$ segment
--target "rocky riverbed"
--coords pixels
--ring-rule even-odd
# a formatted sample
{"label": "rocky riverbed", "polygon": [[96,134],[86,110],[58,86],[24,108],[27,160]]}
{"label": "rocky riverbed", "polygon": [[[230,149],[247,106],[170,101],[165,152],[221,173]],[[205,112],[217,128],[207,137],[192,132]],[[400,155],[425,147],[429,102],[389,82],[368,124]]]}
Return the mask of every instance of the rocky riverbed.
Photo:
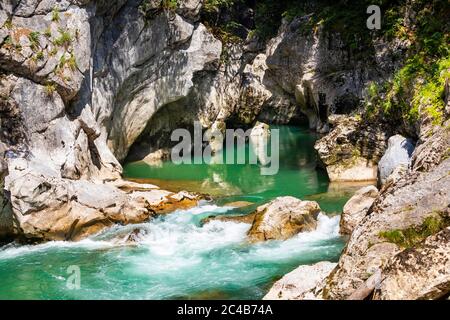
{"label": "rocky riverbed", "polygon": [[[279,281],[266,298],[274,299],[445,299],[450,293],[449,235],[450,65],[448,61],[448,11],[441,9],[442,3],[419,3],[413,0],[385,9],[403,23],[381,33],[372,32],[369,39],[347,27],[359,21],[350,11],[340,22],[323,16],[330,10],[341,10],[341,1],[327,8],[319,0],[301,7],[269,7],[280,13],[274,32],[262,32],[258,18],[272,3],[245,1],[217,7],[206,0],[161,1],[157,0],[32,0],[26,1],[4,0],[0,5],[0,241],[24,244],[54,241],[80,241],[119,226],[147,223],[171,213],[198,207],[212,188],[205,184],[198,190],[171,192],[152,184],[124,180],[122,164],[139,159],[158,166],[167,159],[173,146],[169,136],[175,128],[192,129],[195,122],[200,122],[204,131],[222,132],[228,128],[254,128],[254,132],[279,124],[306,124],[311,131],[320,136],[314,147],[322,172],[331,182],[377,185],[359,190],[342,210],[340,232],[348,241],[336,265],[324,262],[300,268]],[[236,220],[251,228],[238,233],[253,244],[274,241],[291,241],[320,229],[321,206],[312,199],[277,194]],[[421,29],[429,16],[444,22],[436,29]],[[209,186],[219,184],[219,191],[227,187],[218,176],[212,175]],[[240,180],[229,193],[238,193],[247,182]],[[277,185],[298,182],[274,180]],[[213,217],[203,225],[218,223]],[[216,149],[215,141],[205,141]],[[316,192],[304,196],[321,197]],[[309,278],[303,286],[297,283]]]}

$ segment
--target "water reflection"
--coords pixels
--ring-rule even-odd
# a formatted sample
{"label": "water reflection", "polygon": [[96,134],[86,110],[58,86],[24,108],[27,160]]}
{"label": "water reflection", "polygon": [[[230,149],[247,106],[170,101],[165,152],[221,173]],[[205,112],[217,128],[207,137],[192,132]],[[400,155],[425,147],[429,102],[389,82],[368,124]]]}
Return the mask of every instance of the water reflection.
{"label": "water reflection", "polygon": [[[252,202],[265,202],[279,196],[292,196],[302,199],[314,199],[318,201],[324,211],[339,212],[352,194],[359,186],[330,184],[326,172],[317,169],[317,158],[314,146],[317,136],[306,129],[288,126],[272,127],[280,130],[279,146],[280,160],[280,169],[277,175],[271,176],[262,176],[260,165],[242,164],[232,164],[232,165],[207,163],[199,165],[176,165],[168,161],[157,167],[151,166],[143,162],[131,163],[125,166],[124,173],[126,177],[155,184],[162,188],[174,191],[186,190],[190,191],[210,194],[223,203],[251,199]],[[215,157],[226,157],[228,149],[223,151]],[[246,148],[247,156],[250,149],[247,144]]]}

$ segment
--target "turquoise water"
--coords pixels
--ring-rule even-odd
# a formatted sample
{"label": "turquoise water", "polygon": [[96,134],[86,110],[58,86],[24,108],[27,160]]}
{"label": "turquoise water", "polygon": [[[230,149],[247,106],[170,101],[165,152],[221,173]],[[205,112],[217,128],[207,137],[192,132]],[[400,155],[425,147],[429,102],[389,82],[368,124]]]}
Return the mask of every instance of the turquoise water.
{"label": "turquoise water", "polygon": [[[273,281],[300,265],[323,260],[335,260],[343,246],[337,235],[338,220],[322,216],[319,230],[287,241],[255,245],[246,245],[245,236],[249,226],[244,224],[213,222],[201,227],[197,224],[198,220],[212,213],[223,213],[225,209],[207,205],[193,210],[179,212],[156,221],[140,226],[147,234],[138,246],[123,246],[113,240],[118,235],[122,235],[136,227],[115,228],[100,236],[77,243],[52,243],[31,247],[9,247],[0,251],[0,273],[1,277],[0,298],[41,299],[249,299],[261,299]],[[68,290],[66,281],[69,275],[66,269],[72,265],[79,266],[81,278],[79,290]]]}
{"label": "turquoise water", "polygon": [[[160,182],[172,190],[185,189],[214,194],[215,200],[189,210],[182,210],[139,226],[117,226],[89,239],[77,243],[55,242],[32,246],[8,245],[0,248],[0,299],[220,299],[261,299],[275,281],[301,264],[311,264],[322,260],[337,261],[344,244],[338,233],[339,217],[331,213],[339,212],[356,187],[344,185],[330,185],[324,172],[316,171],[316,159],[312,148],[316,138],[306,130],[290,127],[281,127],[281,139],[280,172],[275,176],[260,176],[259,166],[243,165],[186,165],[176,166],[168,162],[154,168],[142,163],[133,163],[125,166],[125,175],[129,178]],[[253,245],[246,243],[246,234],[251,225],[228,222],[214,221],[203,226],[200,220],[211,215],[246,213],[261,203],[283,195],[290,195],[305,199],[317,199],[325,213],[319,216],[319,226],[316,231],[301,234],[285,242],[276,241]],[[72,291],[67,285],[69,266],[77,266],[80,271],[80,288]],[[137,228],[141,230],[141,240],[135,245],[127,245],[123,238]],[[225,205],[238,199],[254,203],[250,208],[234,209]]]}
{"label": "turquoise water", "polygon": [[[314,148],[318,136],[307,129],[290,126],[272,126],[272,129],[280,130],[279,156],[280,168],[278,174],[271,176],[262,176],[260,166],[247,164],[243,165],[210,165],[206,164],[198,165],[176,165],[168,161],[155,166],[151,166],[143,162],[131,163],[125,166],[124,173],[126,177],[140,181],[153,183],[174,191],[186,190],[212,194],[220,205],[235,201],[247,201],[259,204],[269,201],[280,196],[293,196],[305,200],[312,199],[318,201],[322,209],[328,213],[339,213],[345,203],[358,187],[354,185],[336,184],[330,185],[326,171],[317,169],[317,158]],[[246,151],[248,155],[248,145]]]}

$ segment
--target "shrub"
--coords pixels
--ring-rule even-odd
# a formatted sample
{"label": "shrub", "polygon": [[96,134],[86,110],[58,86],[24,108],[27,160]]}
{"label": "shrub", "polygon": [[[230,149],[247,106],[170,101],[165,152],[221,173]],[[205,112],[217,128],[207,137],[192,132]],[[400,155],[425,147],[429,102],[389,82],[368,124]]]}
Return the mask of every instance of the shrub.
{"label": "shrub", "polygon": [[401,247],[406,248],[410,248],[415,246],[421,242],[428,237],[433,235],[437,233],[444,228],[450,224],[448,218],[444,218],[439,215],[435,215],[426,218],[421,226],[413,227],[402,230],[395,230],[380,232],[379,237],[384,239]]}
{"label": "shrub", "polygon": [[56,90],[56,85],[53,83],[50,82],[46,83],[44,88],[47,95],[49,96],[53,96],[53,95]]}
{"label": "shrub", "polygon": [[30,41],[31,47],[34,51],[39,45],[39,41],[40,33],[36,31],[32,31],[28,36],[29,41]]}
{"label": "shrub", "polygon": [[55,22],[59,22],[60,20],[60,16],[58,8],[54,7],[54,9],[52,11],[52,21]]}
{"label": "shrub", "polygon": [[8,18],[5,22],[3,26],[4,28],[9,29],[9,30],[13,28],[13,26],[12,19],[10,18]]}
{"label": "shrub", "polygon": [[44,32],[44,36],[48,38],[51,38],[52,34],[51,32],[51,28],[49,26]]}
{"label": "shrub", "polygon": [[66,56],[64,53],[60,58],[60,60],[58,66],[59,69],[63,69],[65,66],[67,62]]}
{"label": "shrub", "polygon": [[73,53],[71,53],[71,55],[69,59],[68,58],[67,63],[69,67],[72,71],[75,71],[76,70],[78,66],[77,65],[76,59]]}
{"label": "shrub", "polygon": [[36,59],[39,60],[43,60],[44,58],[44,52],[42,51],[38,52],[36,55]]}
{"label": "shrub", "polygon": [[54,40],[54,44],[58,46],[67,46],[71,44],[72,42],[72,37],[69,32],[61,28],[59,28],[58,31],[60,34],[60,36],[56,39]]}
{"label": "shrub", "polygon": [[163,0],[162,3],[162,7],[167,10],[173,11],[177,9],[178,5],[177,0]]}

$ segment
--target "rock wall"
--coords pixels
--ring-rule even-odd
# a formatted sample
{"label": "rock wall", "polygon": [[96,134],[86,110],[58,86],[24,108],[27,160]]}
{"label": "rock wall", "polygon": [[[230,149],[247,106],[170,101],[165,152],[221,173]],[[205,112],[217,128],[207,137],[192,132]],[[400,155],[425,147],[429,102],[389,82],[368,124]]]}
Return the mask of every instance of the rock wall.
{"label": "rock wall", "polygon": [[390,129],[383,126],[379,123],[364,123],[359,117],[339,116],[333,116],[329,118],[331,130],[330,133],[316,142],[315,147],[322,164],[326,170],[331,181],[343,182],[362,181],[377,181],[377,166],[386,148]]}
{"label": "rock wall", "polygon": [[[336,267],[327,278],[323,287],[319,290],[322,297],[326,299],[347,299],[353,296],[366,298],[374,292],[375,298],[386,299],[436,299],[448,293],[449,273],[445,263],[449,259],[446,239],[448,231],[444,230],[450,221],[450,195],[448,187],[450,183],[449,175],[450,163],[448,152],[450,145],[450,134],[445,128],[449,123],[448,119],[446,124],[424,143],[418,146],[413,155],[413,161],[408,169],[395,179],[384,185],[374,203],[359,224],[355,227],[347,245]],[[379,279],[373,283],[371,275],[380,274]],[[361,297],[358,292],[363,292],[367,293]],[[442,230],[442,234],[435,235]]]}
{"label": "rock wall", "polygon": [[140,186],[120,181],[122,169],[119,161],[125,157],[131,145],[144,129],[149,119],[158,109],[187,95],[193,86],[195,73],[209,70],[220,57],[221,43],[212,36],[203,25],[196,23],[200,3],[193,1],[183,3],[176,12],[162,9],[161,2],[155,1],[151,17],[143,14],[140,7],[141,1],[6,1],[1,3],[0,20],[0,36],[1,154],[2,158],[1,183],[1,236],[16,235],[28,240],[48,240],[79,239],[114,223],[134,223],[147,220],[156,213],[167,211],[169,207],[192,205],[200,198],[192,195],[175,195],[152,186]]}
{"label": "rock wall", "polygon": [[[413,154],[412,163],[405,169],[393,174],[396,176],[386,180],[378,194],[375,186],[360,190],[346,205],[341,220],[341,231],[350,235],[348,242],[336,266],[323,271],[316,266],[302,266],[275,284],[265,299],[284,299],[307,300],[313,299],[340,300],[388,299],[386,300],[447,299],[450,293],[450,271],[449,267],[450,255],[449,244],[450,208],[449,176],[450,164],[449,154],[450,146],[450,134],[447,128],[450,122],[447,118],[446,123],[424,142],[418,145]],[[315,283],[309,284],[306,290],[298,280],[307,275],[305,271],[311,273]]]}

